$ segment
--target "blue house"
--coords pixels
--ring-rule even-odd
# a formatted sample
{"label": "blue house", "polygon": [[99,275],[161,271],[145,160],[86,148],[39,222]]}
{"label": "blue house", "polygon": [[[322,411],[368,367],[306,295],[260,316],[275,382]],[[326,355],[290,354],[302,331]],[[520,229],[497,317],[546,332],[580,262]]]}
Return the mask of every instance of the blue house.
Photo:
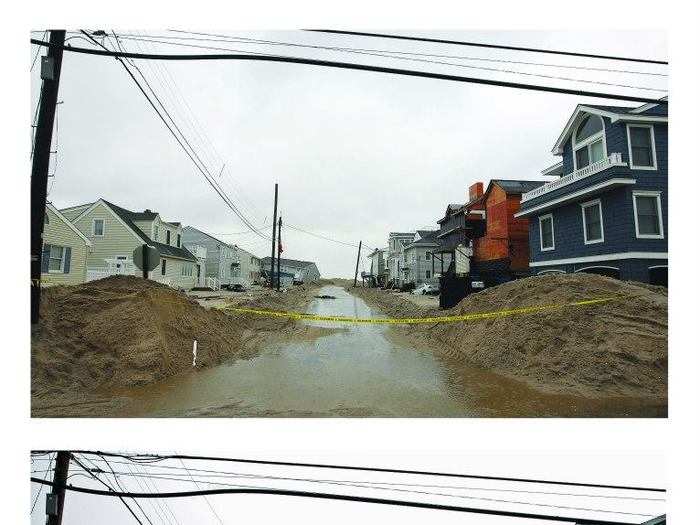
{"label": "blue house", "polygon": [[578,105],[566,124],[553,149],[553,153],[562,157],[561,161],[546,169],[541,173],[558,178],[522,195],[520,209],[515,217],[529,217],[530,270],[532,274],[583,272],[597,273],[623,279],[666,285],[668,262],[667,246],[668,228],[668,124],[667,97],[658,102],[635,107]]}

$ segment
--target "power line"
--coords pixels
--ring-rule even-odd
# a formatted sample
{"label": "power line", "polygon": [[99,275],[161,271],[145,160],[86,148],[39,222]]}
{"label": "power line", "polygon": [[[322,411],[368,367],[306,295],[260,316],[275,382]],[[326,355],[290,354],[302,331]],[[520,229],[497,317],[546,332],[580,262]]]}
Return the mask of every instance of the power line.
{"label": "power line", "polygon": [[527,519],[537,519],[557,522],[574,523],[580,525],[626,525],[624,522],[574,517],[510,511],[472,507],[468,507],[411,501],[389,499],[305,491],[260,488],[256,489],[229,488],[192,491],[151,493],[114,492],[69,485],[60,485],[50,481],[32,477],[31,481],[72,491],[95,495],[111,497],[150,498],[172,498],[195,497],[207,495],[236,494],[284,496],[356,502],[438,510],[444,510],[462,512],[472,514],[491,515]]}
{"label": "power line", "polygon": [[[574,95],[586,97],[598,98],[665,105],[668,101],[652,98],[624,95],[592,91],[588,91],[488,79],[445,74],[342,62],[260,54],[153,54],[125,53],[66,46],[55,46],[70,52],[109,57],[123,58],[163,60],[244,60],[311,65],[339,69],[346,69],[442,80],[502,87],[543,92]],[[49,47],[54,45],[39,40],[31,39],[32,42]]]}
{"label": "power line", "polygon": [[[161,119],[183,150],[188,156],[195,166],[224,201],[228,206],[238,217],[242,222],[252,230],[255,230],[249,220],[240,212],[207,171],[200,166],[190,152],[170,126],[146,92],[125,63],[121,58],[118,53],[108,51],[106,47],[98,42],[88,33],[84,32],[93,42],[104,49],[103,53],[108,53],[117,58],[154,110]],[[258,236],[265,237],[257,231]],[[92,51],[99,53],[98,49]],[[196,152],[193,151],[196,157]]]}
{"label": "power line", "polygon": [[489,58],[457,55],[451,55],[368,48],[363,48],[339,46],[326,46],[285,42],[234,36],[178,30],[168,30],[174,32],[195,35],[203,35],[217,38],[207,38],[185,37],[166,35],[147,35],[142,33],[138,35],[125,34],[121,36],[139,36],[149,38],[157,38],[198,41],[236,43],[250,43],[327,50],[379,53],[453,59],[494,63],[502,63],[566,69],[651,76],[667,77],[667,74],[647,71],[626,70],[585,66],[578,66],[566,64],[558,64]]}
{"label": "power line", "polygon": [[418,37],[414,37],[375,33],[335,30],[315,29],[305,31],[358,36],[362,36],[383,38],[437,43],[506,50],[533,52],[547,54],[551,54],[589,58],[634,62],[641,63],[668,65],[667,61],[645,59],[605,55],[571,52],[557,50],[490,44]]}
{"label": "power line", "polygon": [[[43,489],[43,485],[41,485],[33,502],[30,514],[31,515],[33,514],[35,507]],[[43,479],[46,480],[48,473],[53,471],[54,470],[50,467],[53,463],[53,458],[49,457],[49,467],[45,473]]]}
{"label": "power line", "polygon": [[[212,505],[208,498],[205,495],[204,498],[208,506],[220,524],[223,525],[223,521],[222,520]],[[199,486],[187,469],[185,465],[183,460],[180,460],[180,462],[187,473],[189,477],[195,486],[195,488],[199,489]]]}
{"label": "power line", "polygon": [[138,462],[143,461],[155,462],[173,459],[228,462],[247,464],[313,468],[358,471],[424,475],[443,477],[500,481],[505,481],[551,485],[613,489],[658,492],[666,492],[666,489],[645,487],[575,482],[567,482],[537,479],[490,476],[441,472],[371,467],[363,467],[344,465],[321,464],[264,460],[257,460],[209,456],[175,455],[133,455],[109,452],[81,450],[72,452],[82,454],[103,455],[109,457],[116,457]]}

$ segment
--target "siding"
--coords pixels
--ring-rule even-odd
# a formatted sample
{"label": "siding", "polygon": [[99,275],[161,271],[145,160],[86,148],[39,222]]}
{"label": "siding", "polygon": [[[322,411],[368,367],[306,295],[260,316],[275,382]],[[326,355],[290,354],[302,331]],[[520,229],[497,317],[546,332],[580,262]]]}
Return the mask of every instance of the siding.
{"label": "siding", "polygon": [[191,226],[187,226],[182,231],[182,243],[191,244],[198,244],[207,248],[207,255],[205,267],[206,276],[218,278],[223,285],[228,285],[231,281],[232,274],[231,269],[232,264],[238,262],[238,259],[234,252],[233,248],[227,244],[220,241]]}
{"label": "siding", "polygon": [[70,269],[69,273],[42,273],[41,280],[41,284],[46,286],[59,285],[71,285],[85,282],[86,276],[86,264],[89,248],[81,237],[76,233],[55,213],[51,209],[47,208],[46,213],[49,222],[44,227],[43,240],[44,244],[56,245],[71,248]]}
{"label": "siding", "polygon": [[88,208],[94,203],[86,204],[61,210],[60,211],[63,216],[71,222]]}
{"label": "siding", "polygon": [[[153,271],[149,273],[149,278],[158,282],[171,286],[175,288],[188,290],[196,286],[196,266],[194,262],[184,261],[180,259],[165,257],[161,257],[161,264],[164,259],[166,262],[166,275],[161,275],[161,266],[158,267]],[[182,275],[182,269],[188,264],[192,269],[192,276],[186,276]]]}
{"label": "siding", "polygon": [[[143,243],[131,230],[124,226],[104,204],[100,203],[85,216],[73,223],[93,244],[92,249],[87,258],[87,267],[103,268],[107,266],[105,259],[122,255],[131,258],[136,247],[141,246]],[[97,219],[104,219],[104,236],[92,236],[92,220]]]}

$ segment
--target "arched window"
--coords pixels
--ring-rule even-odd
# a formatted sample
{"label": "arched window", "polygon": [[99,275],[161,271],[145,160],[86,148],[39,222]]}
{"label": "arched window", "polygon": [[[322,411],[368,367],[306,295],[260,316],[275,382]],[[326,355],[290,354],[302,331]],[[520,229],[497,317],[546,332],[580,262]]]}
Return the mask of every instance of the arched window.
{"label": "arched window", "polygon": [[575,169],[580,169],[602,159],[606,156],[604,141],[604,131],[602,117],[591,115],[585,116],[576,129],[573,138],[573,148],[575,164]]}

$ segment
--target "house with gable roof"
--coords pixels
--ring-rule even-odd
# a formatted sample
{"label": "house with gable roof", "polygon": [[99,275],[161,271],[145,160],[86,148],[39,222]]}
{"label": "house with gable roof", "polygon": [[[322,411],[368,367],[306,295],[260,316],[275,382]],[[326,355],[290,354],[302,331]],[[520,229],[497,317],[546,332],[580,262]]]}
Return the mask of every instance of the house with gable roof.
{"label": "house with gable roof", "polygon": [[580,104],[576,107],[554,145],[552,152],[561,157],[560,161],[542,171],[544,175],[555,176],[554,180],[523,194],[517,217],[529,218],[530,252],[530,269],[533,274],[583,272],[597,273],[623,279],[666,285],[668,265],[668,100],[665,96],[656,103],[650,103],[635,107]]}
{"label": "house with gable roof", "polygon": [[51,203],[47,203],[44,223],[43,240],[41,260],[41,286],[81,284],[86,281],[87,256],[92,248],[92,242],[81,232],[56,208]]}
{"label": "house with gable roof", "polygon": [[182,227],[180,223],[164,221],[157,212],[147,209],[142,212],[131,211],[103,199],[94,202],[68,208],[60,211],[93,244],[87,258],[86,280],[90,280],[117,274],[134,275],[141,276],[143,272],[133,265],[133,253],[136,248],[145,244],[157,248],[160,254],[159,266],[149,273],[149,278],[179,289],[190,289],[197,284],[196,268],[198,260],[182,243]]}

